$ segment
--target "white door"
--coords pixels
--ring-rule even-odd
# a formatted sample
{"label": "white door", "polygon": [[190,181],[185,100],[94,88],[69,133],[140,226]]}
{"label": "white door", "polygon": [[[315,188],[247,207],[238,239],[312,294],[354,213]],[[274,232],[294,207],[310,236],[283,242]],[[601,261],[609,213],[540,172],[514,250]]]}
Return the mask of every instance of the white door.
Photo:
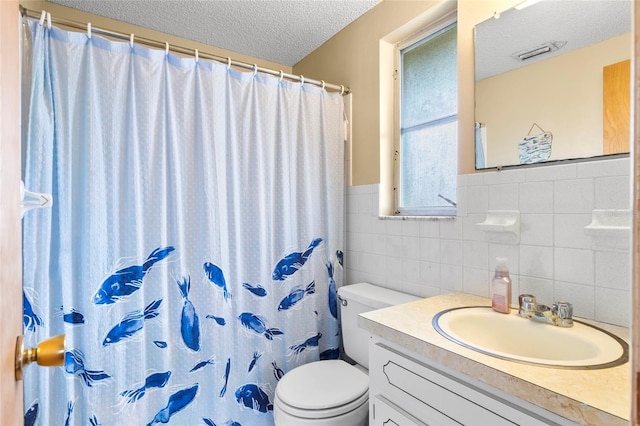
{"label": "white door", "polygon": [[16,337],[22,333],[21,227],[20,210],[20,99],[18,37],[18,0],[0,0],[0,357],[0,423],[10,425],[18,425],[23,423],[23,405],[22,382],[16,382],[14,377],[14,358]]}

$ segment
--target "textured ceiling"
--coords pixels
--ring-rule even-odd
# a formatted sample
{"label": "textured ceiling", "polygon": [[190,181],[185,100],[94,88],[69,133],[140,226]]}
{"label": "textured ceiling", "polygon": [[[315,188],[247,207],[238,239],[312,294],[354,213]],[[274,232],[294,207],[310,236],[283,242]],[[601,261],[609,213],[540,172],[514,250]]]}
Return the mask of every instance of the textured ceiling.
{"label": "textured ceiling", "polygon": [[[501,14],[499,19],[491,18],[477,25],[475,32],[476,62],[475,60],[476,81],[526,65],[607,39],[631,30],[632,2],[628,0],[550,0],[537,3],[521,10],[511,9]],[[567,41],[566,45],[559,50],[521,62],[515,59],[511,55],[518,52],[536,47],[550,41]]]}
{"label": "textured ceiling", "polygon": [[338,32],[377,4],[378,0],[134,0],[48,0],[48,1],[94,14],[140,26],[258,58],[290,66],[294,65]]}

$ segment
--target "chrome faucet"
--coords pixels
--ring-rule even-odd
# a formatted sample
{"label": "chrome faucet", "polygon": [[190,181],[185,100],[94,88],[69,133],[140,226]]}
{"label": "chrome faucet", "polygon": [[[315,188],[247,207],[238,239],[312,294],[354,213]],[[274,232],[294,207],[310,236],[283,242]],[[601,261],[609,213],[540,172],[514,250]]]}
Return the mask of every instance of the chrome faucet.
{"label": "chrome faucet", "polygon": [[521,294],[519,297],[519,308],[518,315],[522,317],[550,324],[561,327],[573,327],[573,318],[572,320],[573,309],[572,304],[568,302],[554,302],[551,308],[545,305],[537,304],[536,297],[530,294]]}

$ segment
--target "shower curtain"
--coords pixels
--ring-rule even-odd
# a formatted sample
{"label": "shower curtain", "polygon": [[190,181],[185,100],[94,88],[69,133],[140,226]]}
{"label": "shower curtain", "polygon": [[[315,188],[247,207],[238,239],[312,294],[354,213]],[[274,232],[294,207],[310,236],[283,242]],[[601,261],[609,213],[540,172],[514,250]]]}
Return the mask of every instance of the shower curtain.
{"label": "shower curtain", "polygon": [[274,388],[283,374],[302,363],[339,357],[336,288],[342,284],[343,202],[343,105],[341,95],[260,73],[240,72],[218,63],[175,56],[164,51],[63,30],[28,19],[32,40],[32,68],[24,178],[27,189],[53,194],[53,208],[28,212],[23,219],[24,275],[24,332],[27,347],[56,334],[66,333],[65,366],[50,369],[28,366],[25,372],[25,424],[126,425],[273,425]]}

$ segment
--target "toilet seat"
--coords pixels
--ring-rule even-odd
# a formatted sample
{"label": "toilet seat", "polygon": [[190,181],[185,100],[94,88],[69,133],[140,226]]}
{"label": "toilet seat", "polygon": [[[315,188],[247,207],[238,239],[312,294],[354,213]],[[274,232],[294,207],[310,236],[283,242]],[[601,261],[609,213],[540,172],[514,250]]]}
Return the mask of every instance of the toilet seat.
{"label": "toilet seat", "polygon": [[317,419],[335,417],[355,410],[368,402],[368,376],[357,368],[341,360],[326,360],[313,362],[296,368],[285,374],[276,387],[276,402],[282,410],[293,416],[310,419]]}

